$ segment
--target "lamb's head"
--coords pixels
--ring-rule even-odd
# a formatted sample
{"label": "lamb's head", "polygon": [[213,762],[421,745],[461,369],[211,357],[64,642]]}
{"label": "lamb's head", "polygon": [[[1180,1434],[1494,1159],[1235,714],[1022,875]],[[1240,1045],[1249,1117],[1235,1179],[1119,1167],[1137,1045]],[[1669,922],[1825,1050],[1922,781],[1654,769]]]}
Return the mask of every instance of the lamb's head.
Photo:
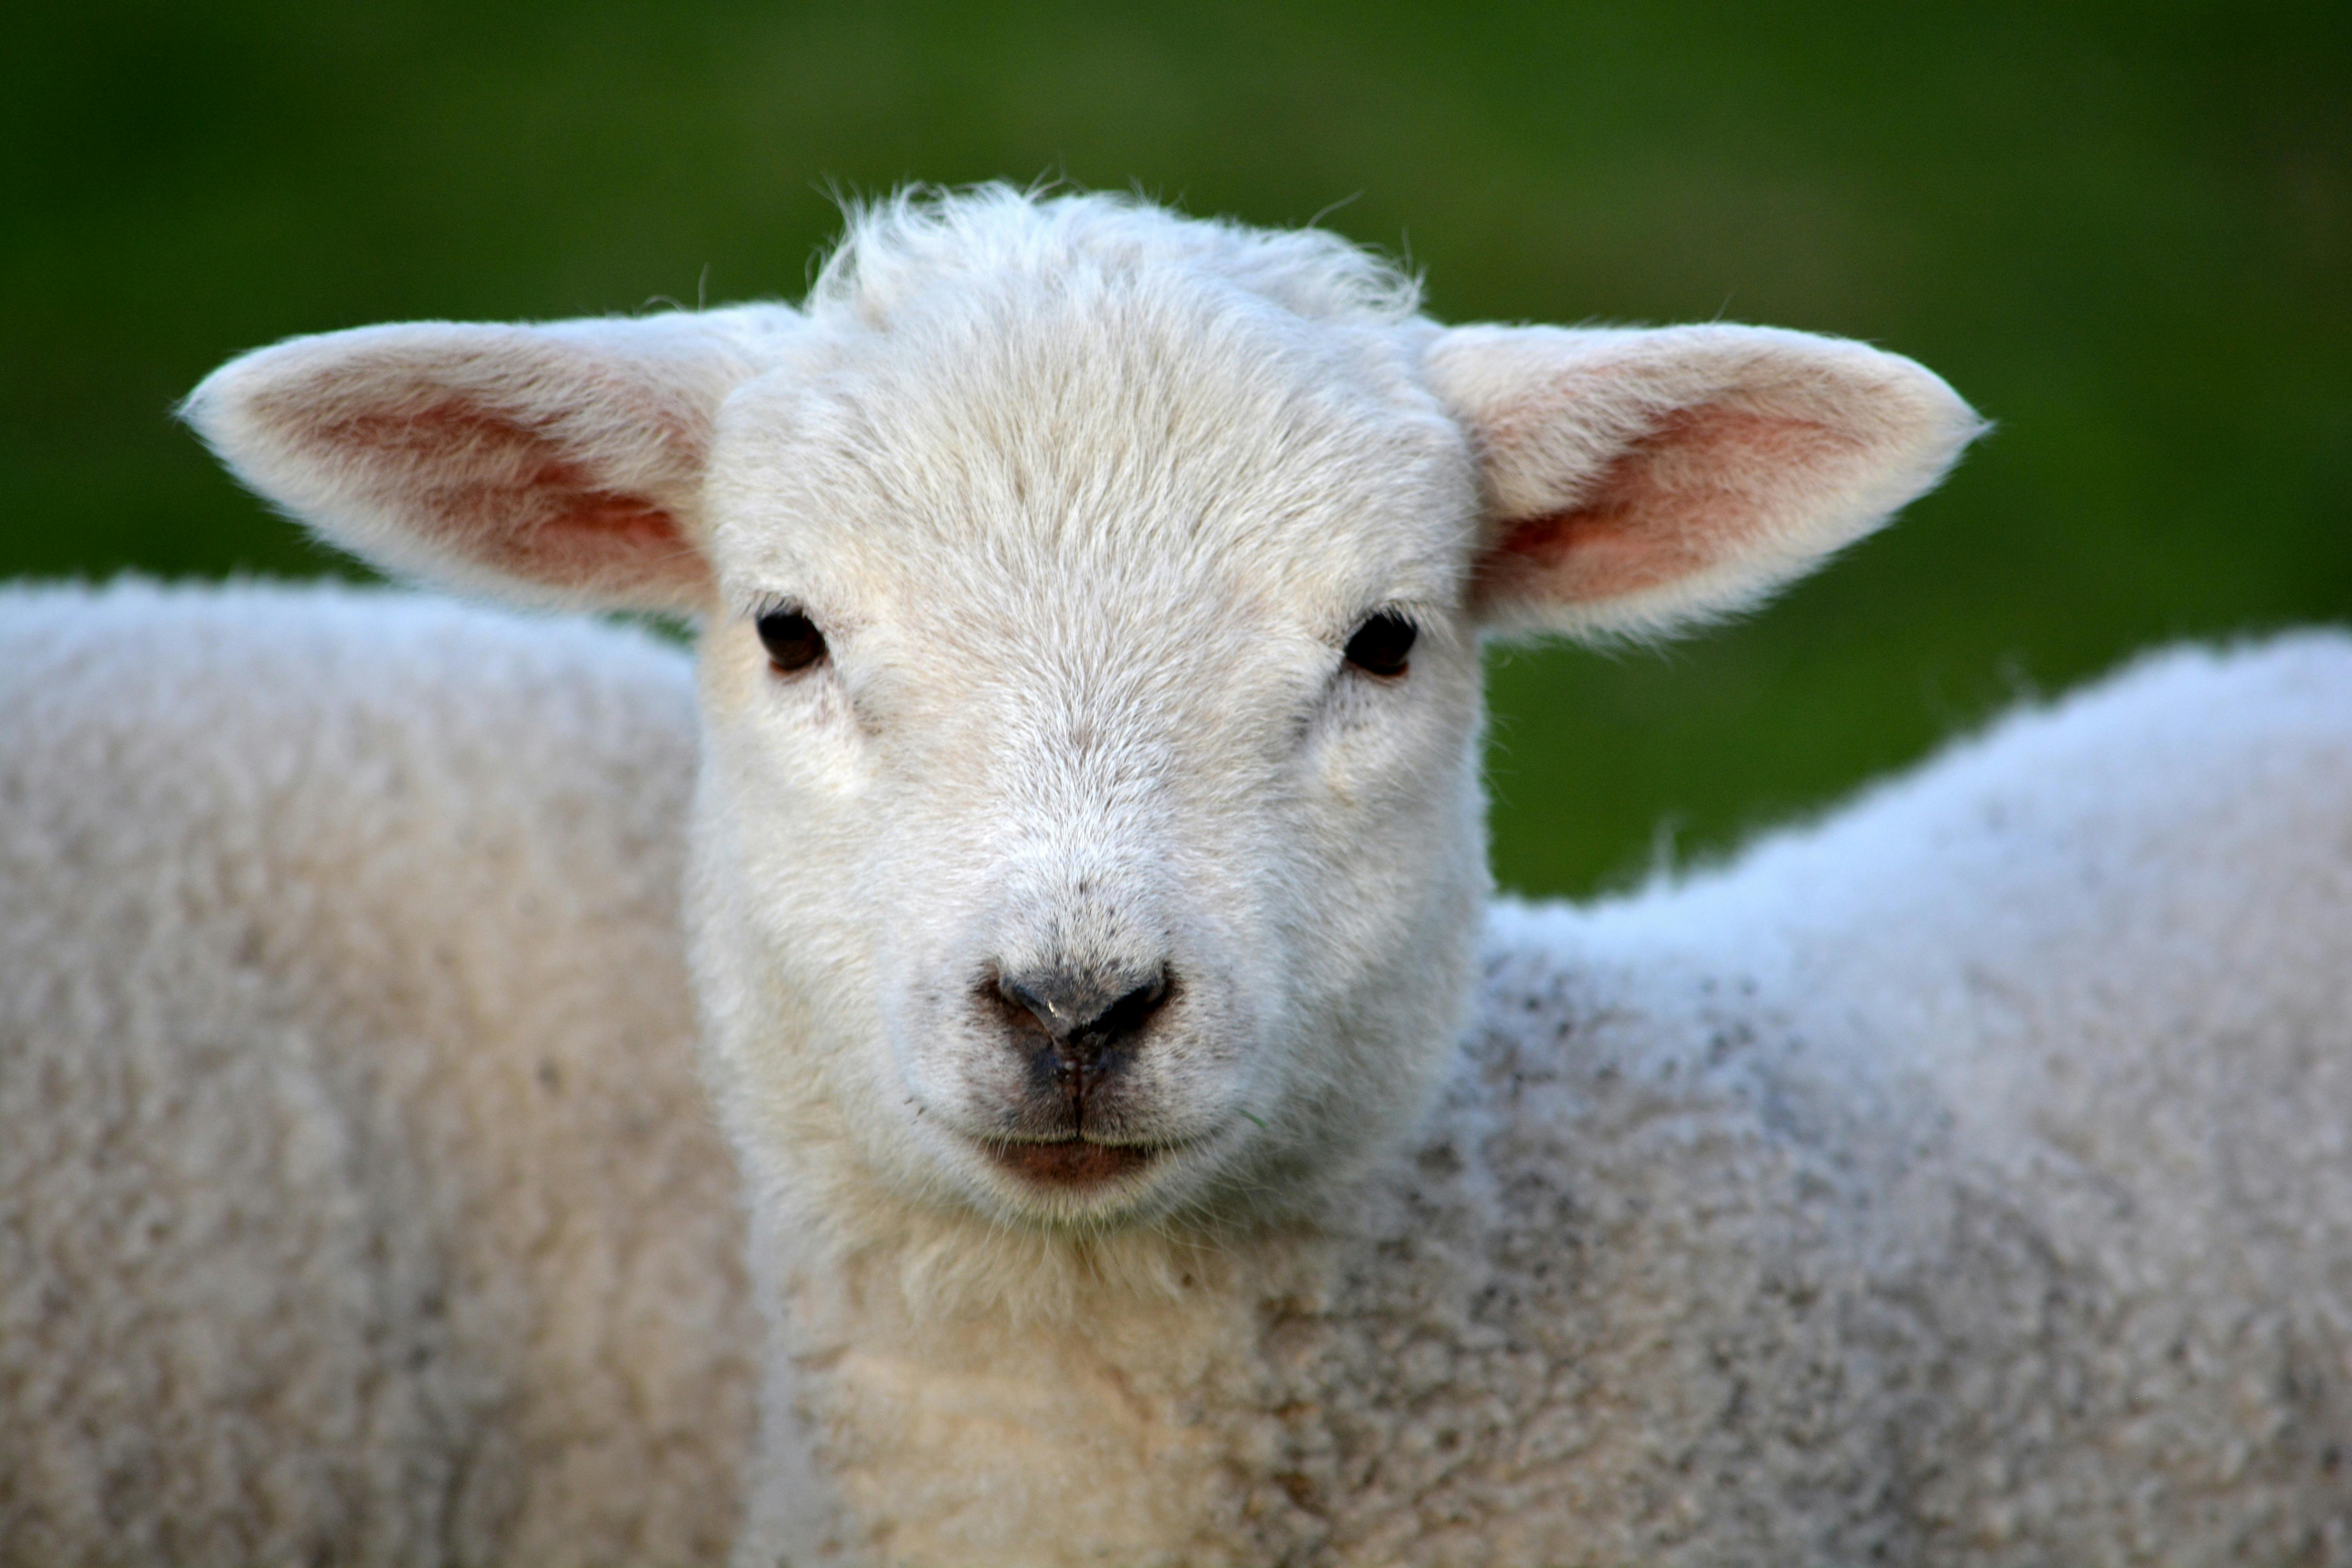
{"label": "lamb's head", "polygon": [[1316,1205],[1386,1143],[1424,1098],[1465,1005],[1485,877],[1477,771],[1480,638],[1492,631],[1644,636],[1746,604],[1869,529],[1934,481],[1977,426],[1964,404],[1917,365],[1854,344],[1754,329],[1439,328],[1418,316],[1409,282],[1328,235],[1254,233],[1097,196],[1034,201],[1000,189],[863,214],[802,311],[777,306],[526,328],[417,324],[299,340],[235,361],[196,392],[190,416],[248,482],[346,544],[394,568],[564,602],[674,608],[698,615],[708,747],[695,834],[693,923],[711,1059],[724,1109],[759,1177],[793,1187],[1089,1227],[1186,1213],[1229,1221]]}

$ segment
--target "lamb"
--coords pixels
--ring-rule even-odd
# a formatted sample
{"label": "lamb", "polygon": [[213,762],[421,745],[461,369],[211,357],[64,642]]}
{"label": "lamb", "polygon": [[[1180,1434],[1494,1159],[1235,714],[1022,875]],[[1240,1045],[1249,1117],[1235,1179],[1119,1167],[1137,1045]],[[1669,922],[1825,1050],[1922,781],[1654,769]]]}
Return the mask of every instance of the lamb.
{"label": "lamb", "polygon": [[1491,903],[1481,842],[1477,644],[1486,635],[1655,636],[1740,608],[1865,533],[1939,478],[1978,426],[1958,397],[1915,363],[1858,345],[1757,329],[1438,328],[1404,278],[1335,238],[1192,222],[1138,203],[987,190],[864,212],[800,311],[779,307],[530,328],[411,324],[289,342],[225,366],[190,401],[197,427],[260,493],[390,569],[537,601],[694,614],[702,757],[686,835],[685,917],[703,1073],[742,1173],[763,1352],[738,1563],[1655,1563],[2351,1561],[2352,1158],[2337,1112],[2352,1053],[2352,646],[2326,635],[2156,661],[1710,874],[1580,911]]}
{"label": "lamb", "polygon": [[736,1531],[735,1479],[750,1434],[757,1332],[742,1276],[733,1170],[697,1082],[677,897],[697,742],[686,658],[642,636],[359,590],[122,585],[0,593],[0,1563],[718,1562]]}

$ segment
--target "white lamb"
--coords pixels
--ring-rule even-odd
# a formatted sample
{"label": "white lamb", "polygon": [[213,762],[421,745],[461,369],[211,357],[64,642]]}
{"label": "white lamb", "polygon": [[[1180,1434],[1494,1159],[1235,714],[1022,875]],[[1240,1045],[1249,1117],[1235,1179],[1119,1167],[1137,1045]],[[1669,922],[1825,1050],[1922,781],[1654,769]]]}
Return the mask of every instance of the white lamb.
{"label": "white lamb", "polygon": [[[752,1289],[768,1341],[740,1563],[2352,1563],[2352,647],[2318,637],[2227,658],[2181,654],[1993,736],[1720,874],[1586,911],[1483,909],[1476,643],[1488,632],[1653,633],[1743,605],[1870,529],[1942,473],[1976,422],[1933,375],[1860,345],[1737,327],[1632,332],[1433,326],[1403,279],[1325,235],[1260,235],[1095,197],[1035,202],[999,190],[864,214],[800,314],[781,308],[531,329],[419,324],[291,342],[227,366],[191,401],[197,425],[257,489],[392,567],[539,597],[698,613],[704,758],[691,818],[688,911],[706,1073],[750,1185]],[[517,957],[505,1005],[626,1028],[549,987],[654,985],[664,944],[648,934],[634,975],[535,968],[583,921],[553,864],[532,910],[476,880],[443,917]],[[431,1149],[461,1164],[545,1110],[520,1095]],[[531,1071],[493,1008],[483,1078]],[[443,1207],[436,1245],[494,1267],[498,1248],[451,1238],[478,1216]],[[469,1185],[489,1205],[534,1201],[521,1164]],[[708,1226],[722,1182],[675,1196],[677,1224]],[[234,1178],[300,1212],[260,1160]],[[372,616],[320,646],[363,659]],[[626,679],[583,653],[583,689]],[[733,1297],[679,1280],[691,1311]]]}

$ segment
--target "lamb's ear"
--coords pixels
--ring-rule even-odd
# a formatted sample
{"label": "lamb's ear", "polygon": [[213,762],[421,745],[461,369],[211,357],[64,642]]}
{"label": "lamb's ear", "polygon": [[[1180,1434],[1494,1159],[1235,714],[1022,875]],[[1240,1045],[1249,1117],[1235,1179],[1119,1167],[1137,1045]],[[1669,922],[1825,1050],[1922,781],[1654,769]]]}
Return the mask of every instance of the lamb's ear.
{"label": "lamb's ear", "polygon": [[1935,484],[1983,423],[1940,379],[1911,361],[1845,341],[1755,327],[1702,326],[1645,331],[1475,326],[1443,332],[1431,342],[1432,386],[1470,432],[1482,460],[1489,517],[1475,584],[1475,606],[1488,628],[1596,637],[1655,635],[1746,606],[1873,529]]}
{"label": "lamb's ear", "polygon": [[753,307],[527,326],[428,322],[374,327],[291,340],[229,362],[193,392],[182,412],[243,482],[332,542],[390,571],[544,603],[690,610],[706,599],[710,577],[700,552],[699,495],[714,418],[727,395],[770,363],[801,319],[786,306]]}

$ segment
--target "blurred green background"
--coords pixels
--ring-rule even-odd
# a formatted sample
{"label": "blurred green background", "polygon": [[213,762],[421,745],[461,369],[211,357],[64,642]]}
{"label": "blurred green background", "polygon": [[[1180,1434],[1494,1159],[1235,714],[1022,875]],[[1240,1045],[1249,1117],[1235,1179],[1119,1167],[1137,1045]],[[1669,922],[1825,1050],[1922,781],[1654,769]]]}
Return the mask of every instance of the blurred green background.
{"label": "blurred green background", "polygon": [[798,292],[836,216],[824,191],[1054,174],[1273,226],[1324,221],[1426,269],[1433,310],[1447,319],[1757,321],[1872,339],[1936,367],[2001,426],[1935,498],[1758,618],[1662,653],[1522,652],[1497,658],[1493,769],[1503,879],[1535,892],[1622,885],[1666,854],[1686,861],[1915,757],[2024,692],[2059,689],[2150,642],[2352,615],[2352,7],[2345,5],[1695,3],[1036,5],[541,4],[30,4],[9,22],[0,79],[7,218],[0,245],[0,574],[320,573],[343,569],[239,493],[166,416],[173,399],[230,353],[287,334],[405,317],[530,318]]}

